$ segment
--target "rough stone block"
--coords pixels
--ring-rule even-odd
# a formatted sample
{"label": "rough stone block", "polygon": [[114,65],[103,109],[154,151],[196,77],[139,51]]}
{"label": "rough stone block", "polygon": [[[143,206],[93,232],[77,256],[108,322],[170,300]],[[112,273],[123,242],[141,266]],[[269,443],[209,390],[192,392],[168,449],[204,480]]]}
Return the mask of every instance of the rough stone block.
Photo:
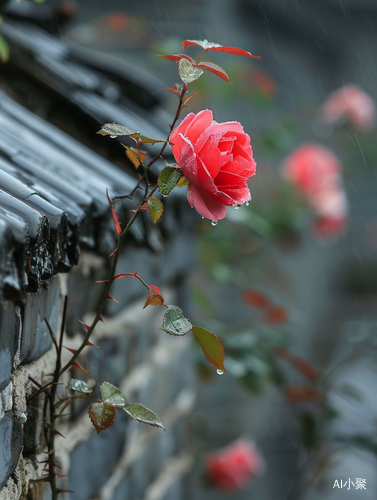
{"label": "rough stone block", "polygon": [[16,329],[16,322],[15,307],[11,302],[5,301],[1,301],[0,306],[0,383],[0,391],[4,389],[9,384],[10,380],[11,372],[13,368],[13,362],[17,349],[18,341],[18,337]]}
{"label": "rough stone block", "polygon": [[124,412],[119,411],[117,417],[116,421],[113,426],[98,435],[92,434],[88,440],[78,445],[72,453],[70,459],[71,459],[68,482],[68,489],[75,491],[70,496],[70,500],[86,500],[94,496],[99,489],[111,475],[122,452],[127,424],[129,420]]}
{"label": "rough stone block", "polygon": [[0,421],[0,489],[4,486],[9,477],[16,467],[18,462],[20,453],[22,449],[23,438],[22,425],[20,421],[15,418],[12,411],[6,411]]}
{"label": "rough stone block", "polygon": [[21,358],[23,362],[29,362],[37,359],[51,348],[52,342],[45,320],[47,318],[54,332],[56,333],[60,301],[59,300],[60,291],[57,277],[53,277],[42,287],[38,293],[31,293],[25,294],[25,305],[22,312],[22,329]]}

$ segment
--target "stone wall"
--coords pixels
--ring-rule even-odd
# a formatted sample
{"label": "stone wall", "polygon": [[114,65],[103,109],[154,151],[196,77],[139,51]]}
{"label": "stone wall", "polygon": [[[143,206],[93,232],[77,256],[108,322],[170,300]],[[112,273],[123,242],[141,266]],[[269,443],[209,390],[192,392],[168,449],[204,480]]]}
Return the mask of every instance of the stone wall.
{"label": "stone wall", "polygon": [[[101,349],[89,348],[79,360],[100,383],[106,380],[120,387],[129,402],[139,402],[157,412],[167,432],[132,421],[124,414],[119,414],[113,427],[97,436],[87,414],[87,403],[74,406],[72,415],[63,420],[59,429],[66,437],[57,439],[57,456],[63,472],[70,474],[63,482],[64,486],[74,491],[69,497],[74,500],[99,499],[179,499],[179,477],[191,467],[191,458],[182,453],[184,421],[194,405],[196,390],[188,337],[178,338],[172,337],[159,330],[163,312],[157,306],[142,310],[145,300],[143,290],[138,294],[138,282],[124,281],[115,293],[120,305],[115,304],[95,330],[93,340]],[[0,499],[38,498],[49,498],[49,484],[34,484],[30,481],[40,477],[46,447],[42,430],[44,395],[37,397],[26,404],[26,398],[37,389],[28,377],[42,384],[46,383],[54,367],[55,355],[44,319],[48,318],[53,329],[60,325],[63,295],[75,284],[76,290],[69,299],[74,304],[69,308],[67,345],[73,348],[79,346],[82,336],[81,326],[74,316],[77,311],[74,302],[77,298],[90,296],[93,288],[95,277],[104,273],[101,269],[102,260],[91,253],[84,252],[79,265],[68,275],[59,275],[47,281],[38,293],[26,294],[24,307],[15,306],[9,301],[1,301],[1,345],[0,447],[2,451],[0,462]],[[128,250],[123,257],[134,265],[149,257],[149,266],[144,270],[148,273],[159,258],[141,251],[141,260],[137,252]],[[166,303],[181,304],[179,291],[173,281],[162,289]],[[65,376],[65,382],[72,376],[86,380],[90,379],[76,370]],[[82,319],[90,323],[92,312],[88,312]],[[94,311],[97,302],[93,301],[87,309]],[[130,289],[136,290],[134,296],[130,297]],[[62,396],[65,391],[63,385],[59,392]]]}

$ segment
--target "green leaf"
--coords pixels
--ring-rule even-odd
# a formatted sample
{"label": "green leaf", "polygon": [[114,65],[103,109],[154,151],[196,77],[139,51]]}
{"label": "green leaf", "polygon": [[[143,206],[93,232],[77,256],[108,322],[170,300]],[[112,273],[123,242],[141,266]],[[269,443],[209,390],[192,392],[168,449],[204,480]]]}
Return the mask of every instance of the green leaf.
{"label": "green leaf", "polygon": [[105,123],[97,133],[104,136],[110,136],[111,138],[115,138],[119,136],[128,136],[132,138],[139,143],[149,143],[151,144],[164,142],[168,142],[167,140],[155,139],[144,136],[139,133],[134,131],[126,126],[114,123]]}
{"label": "green leaf", "polygon": [[123,409],[132,419],[155,427],[159,427],[165,430],[165,429],[160,420],[158,416],[152,411],[141,404],[136,403],[134,404],[128,405],[125,407]]}
{"label": "green leaf", "polygon": [[177,184],[180,179],[183,175],[183,171],[179,168],[167,166],[160,173],[158,177],[158,181],[157,181],[159,189],[162,195],[166,197],[174,188]]}
{"label": "green leaf", "polygon": [[100,387],[100,396],[103,403],[114,406],[118,406],[123,407],[126,403],[126,399],[123,393],[115,386],[108,382],[103,382]]}
{"label": "green leaf", "polygon": [[5,63],[8,61],[9,57],[9,48],[7,43],[4,38],[0,35],[0,58],[3,63]]}
{"label": "green leaf", "polygon": [[113,138],[120,136],[129,136],[136,139],[140,136],[140,133],[134,131],[126,126],[114,123],[105,123],[97,133],[104,136],[110,136]]}
{"label": "green leaf", "polygon": [[309,451],[313,450],[316,446],[318,444],[319,438],[318,426],[314,417],[310,412],[306,412],[299,416],[301,427],[301,434],[302,442],[305,448]]}
{"label": "green leaf", "polygon": [[199,343],[203,351],[205,356],[210,363],[215,366],[218,370],[225,371],[224,362],[225,355],[224,354],[224,349],[218,337],[212,333],[205,329],[197,326],[192,326],[192,331],[196,339]]}
{"label": "green leaf", "polygon": [[111,406],[107,406],[100,403],[93,403],[89,409],[89,416],[94,427],[95,427],[97,434],[106,429],[110,427],[115,422],[116,416],[116,409]]}
{"label": "green leaf", "polygon": [[152,197],[147,200],[147,202],[148,210],[154,224],[155,224],[162,215],[163,211],[163,203],[158,198]]}
{"label": "green leaf", "polygon": [[179,336],[185,335],[191,331],[192,326],[188,319],[184,317],[183,312],[179,307],[173,305],[169,305],[167,310],[163,318],[163,321],[161,329],[172,335]]}
{"label": "green leaf", "polygon": [[69,389],[85,394],[89,394],[93,391],[89,387],[87,383],[81,380],[77,379],[71,379],[68,383],[66,387],[68,389]]}
{"label": "green leaf", "polygon": [[182,81],[188,85],[189,84],[197,80],[203,74],[203,70],[199,68],[193,66],[189,61],[185,59],[181,59],[179,63],[179,70],[178,68],[179,75]]}
{"label": "green leaf", "polygon": [[141,135],[140,135],[138,140],[139,140],[140,143],[148,143],[152,144],[157,143],[166,143],[170,141],[166,140],[158,139],[151,138]]}

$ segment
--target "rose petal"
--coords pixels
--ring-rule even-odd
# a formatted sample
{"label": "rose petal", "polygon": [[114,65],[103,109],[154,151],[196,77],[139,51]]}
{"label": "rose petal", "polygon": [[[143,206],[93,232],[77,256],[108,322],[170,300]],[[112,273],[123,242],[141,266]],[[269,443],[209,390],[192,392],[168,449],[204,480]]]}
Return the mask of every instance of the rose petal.
{"label": "rose petal", "polygon": [[[188,137],[193,144],[195,144],[200,135],[208,129],[212,123],[213,119],[212,111],[208,110],[203,110],[196,115],[194,120],[191,121],[184,134],[184,135]],[[195,152],[198,152],[197,148]]]}
{"label": "rose petal", "polygon": [[226,214],[226,207],[222,202],[217,200],[198,187],[192,184],[190,184],[188,188],[188,193],[187,197],[189,202],[191,206],[194,206],[197,211],[201,216],[212,220],[216,222],[219,220],[224,218]]}
{"label": "rose petal", "polygon": [[180,134],[185,135],[187,128],[190,124],[195,118],[195,113],[191,113],[185,117],[185,118],[178,127],[176,127],[170,135],[169,140],[171,144],[171,148],[176,161],[179,162],[180,160],[182,147],[184,146],[184,141],[180,135]]}

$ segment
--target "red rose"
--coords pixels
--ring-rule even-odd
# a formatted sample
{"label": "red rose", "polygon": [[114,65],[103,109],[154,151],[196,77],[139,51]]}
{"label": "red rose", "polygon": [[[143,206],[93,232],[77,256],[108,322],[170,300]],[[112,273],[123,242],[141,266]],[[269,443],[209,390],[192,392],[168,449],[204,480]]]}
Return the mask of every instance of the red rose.
{"label": "red rose", "polygon": [[209,455],[206,460],[206,472],[207,476],[213,485],[225,490],[232,490],[239,489],[260,472],[263,466],[263,460],[251,441],[245,440],[240,440],[216,453]]}
{"label": "red rose", "polygon": [[308,196],[310,197],[327,188],[331,188],[339,184],[341,170],[341,166],[338,159],[332,151],[321,145],[308,143],[301,146],[293,151],[284,162],[282,169],[283,176],[290,182],[295,185]]}
{"label": "red rose", "polygon": [[349,207],[347,196],[342,184],[341,165],[338,159],[332,151],[323,146],[315,144],[304,144],[288,156],[283,165],[282,170],[283,176],[306,195],[308,202],[316,217],[314,228],[315,235],[322,238],[336,237],[343,233],[347,225],[347,219]]}
{"label": "red rose", "polygon": [[335,125],[347,119],[357,130],[364,132],[372,130],[375,126],[377,113],[376,108],[376,104],[372,97],[367,94],[363,89],[353,84],[347,84],[330,94],[320,109],[320,115],[329,125]]}
{"label": "red rose", "polygon": [[213,119],[212,111],[205,110],[196,114],[190,113],[170,135],[170,141],[172,150],[179,167],[189,182],[187,197],[190,205],[194,207],[201,216],[211,219],[215,222],[225,217],[226,213],[226,206],[240,205],[250,200],[251,196],[247,184],[248,179],[255,174],[256,166],[253,159],[249,136],[243,131],[243,127],[237,122],[216,123]]}

